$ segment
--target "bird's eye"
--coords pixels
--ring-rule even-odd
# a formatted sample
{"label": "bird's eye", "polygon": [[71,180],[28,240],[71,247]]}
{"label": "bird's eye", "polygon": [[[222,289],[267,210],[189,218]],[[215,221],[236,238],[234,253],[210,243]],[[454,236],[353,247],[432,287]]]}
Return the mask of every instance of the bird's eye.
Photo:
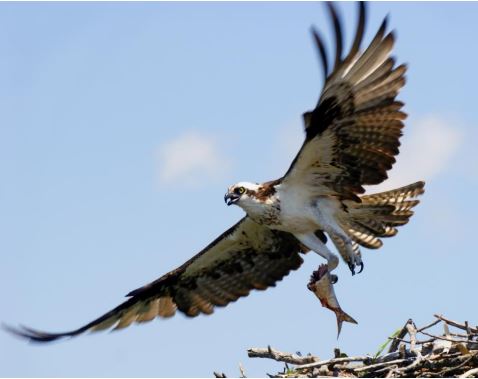
{"label": "bird's eye", "polygon": [[245,188],[243,187],[239,187],[237,188],[233,191],[237,194],[241,195],[245,192]]}

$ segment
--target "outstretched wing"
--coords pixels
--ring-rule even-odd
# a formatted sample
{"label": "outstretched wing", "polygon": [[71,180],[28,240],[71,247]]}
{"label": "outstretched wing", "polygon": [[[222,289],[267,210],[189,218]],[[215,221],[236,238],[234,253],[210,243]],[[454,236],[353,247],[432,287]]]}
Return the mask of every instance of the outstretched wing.
{"label": "outstretched wing", "polygon": [[66,337],[72,337],[88,331],[98,331],[110,328],[119,329],[125,328],[135,322],[140,323],[152,320],[158,316],[164,318],[173,316],[177,310],[192,318],[200,313],[211,314],[216,306],[224,306],[243,296],[247,296],[252,289],[264,290],[279,281],[291,271],[297,269],[303,261],[299,254],[302,250],[300,244],[291,234],[271,230],[252,221],[246,217],[224,233],[199,253],[181,266],[151,283],[128,294],[129,299],[114,309],[93,321],[75,330],[62,333],[47,333],[24,327],[19,328],[5,327],[12,333],[36,342],[47,342]]}
{"label": "outstretched wing", "polygon": [[317,31],[312,30],[322,62],[326,79],[319,101],[315,109],[303,115],[304,119],[306,136],[302,147],[282,181],[287,186],[307,186],[315,195],[334,195],[344,199],[360,200],[357,195],[365,192],[363,185],[378,184],[387,178],[387,172],[392,166],[399,151],[401,131],[406,114],[401,111],[403,103],[396,101],[396,96],[405,83],[406,65],[395,66],[395,59],[390,56],[394,43],[394,33],[386,33],[387,19],[385,19],[371,42],[364,51],[360,52],[366,21],[366,3],[359,4],[359,17],[355,37],[349,52],[343,59],[342,54],[342,30],[340,20],[332,3],[327,4],[334,25],[336,45],[335,61],[332,72],[329,73],[326,49]]}

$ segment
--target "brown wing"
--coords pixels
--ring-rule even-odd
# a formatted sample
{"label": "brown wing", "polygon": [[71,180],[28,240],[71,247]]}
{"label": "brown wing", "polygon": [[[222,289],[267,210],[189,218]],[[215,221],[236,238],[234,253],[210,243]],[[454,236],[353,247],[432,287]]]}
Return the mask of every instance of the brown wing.
{"label": "brown wing", "polygon": [[332,3],[327,4],[334,24],[336,43],[336,53],[333,71],[329,74],[325,47],[318,33],[313,29],[313,33],[323,65],[326,78],[323,90],[316,108],[304,114],[305,131],[306,135],[304,143],[283,179],[283,183],[290,186],[308,186],[313,193],[319,195],[334,195],[346,199],[360,200],[357,195],[364,192],[363,185],[378,184],[387,178],[387,172],[392,166],[399,151],[401,132],[406,115],[401,110],[403,104],[395,100],[398,93],[405,83],[405,65],[395,66],[395,59],[390,56],[394,43],[394,33],[385,34],[387,22],[386,18],[374,38],[364,52],[359,52],[365,28],[366,10],[366,3],[359,3],[359,17],[355,38],[349,53],[342,59],[342,32],[340,20]]}
{"label": "brown wing", "polygon": [[166,274],[157,280],[128,294],[129,299],[114,309],[86,325],[75,330],[63,333],[46,333],[24,327],[19,328],[5,327],[10,332],[35,342],[47,342],[66,337],[72,337],[88,331],[97,331],[110,328],[119,329],[124,328],[135,322],[139,323],[152,320],[158,316],[164,318],[173,316],[178,310],[188,316],[193,317],[201,313],[208,314],[212,313],[215,306],[224,306],[243,296],[247,296],[252,289],[264,290],[279,281],[291,271],[297,269],[303,261],[299,255],[301,248],[298,242],[291,234],[271,230],[252,221],[247,216],[224,233],[198,254],[178,268]]}

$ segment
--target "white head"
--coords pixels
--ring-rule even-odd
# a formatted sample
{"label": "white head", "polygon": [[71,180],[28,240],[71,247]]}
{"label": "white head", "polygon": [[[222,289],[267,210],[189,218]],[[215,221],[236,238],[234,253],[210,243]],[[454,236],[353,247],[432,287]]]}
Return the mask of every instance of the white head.
{"label": "white head", "polygon": [[227,192],[224,197],[225,202],[228,206],[233,204],[241,206],[250,201],[257,198],[254,197],[260,187],[260,185],[254,183],[246,182],[239,182],[229,187]]}
{"label": "white head", "polygon": [[224,199],[227,205],[238,205],[243,209],[251,216],[256,213],[262,213],[269,197],[274,191],[269,191],[272,187],[265,184],[261,184],[246,182],[240,182],[233,185],[228,188],[228,192],[225,194]]}

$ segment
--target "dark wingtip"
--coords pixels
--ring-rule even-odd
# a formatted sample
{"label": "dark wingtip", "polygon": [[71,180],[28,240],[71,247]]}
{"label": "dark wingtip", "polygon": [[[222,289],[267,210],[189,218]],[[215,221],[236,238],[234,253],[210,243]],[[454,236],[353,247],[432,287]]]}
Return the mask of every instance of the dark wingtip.
{"label": "dark wingtip", "polygon": [[32,336],[30,332],[29,334],[27,328],[24,326],[20,325],[17,327],[12,326],[4,323],[1,324],[1,329],[2,329],[6,332],[18,338],[31,340],[33,336]]}
{"label": "dark wingtip", "polygon": [[22,337],[22,334],[19,329],[9,325],[2,322],[0,325],[0,328],[7,333],[11,334],[15,336]]}
{"label": "dark wingtip", "polygon": [[354,40],[352,46],[348,55],[346,59],[352,59],[356,55],[360,48],[363,38],[366,26],[367,20],[367,6],[365,1],[361,1],[357,3],[359,8],[358,13],[359,13],[356,31]]}
{"label": "dark wingtip", "polygon": [[360,1],[358,2],[359,12],[360,18],[366,14],[367,8],[367,2],[365,1]]}
{"label": "dark wingtip", "polygon": [[327,0],[326,5],[332,19],[334,29],[336,44],[336,52],[334,65],[334,69],[338,67],[342,61],[343,41],[342,24],[340,20],[340,17],[336,8],[333,3]]}
{"label": "dark wingtip", "polygon": [[317,47],[319,54],[320,59],[321,59],[324,76],[324,81],[327,79],[329,70],[328,67],[327,53],[325,47],[325,46],[319,32],[316,30],[314,26],[313,25],[310,29]]}
{"label": "dark wingtip", "polygon": [[60,339],[60,338],[70,336],[67,334],[56,334],[43,332],[21,325],[19,327],[15,327],[2,323],[1,328],[15,337],[30,341],[31,342],[51,342]]}
{"label": "dark wingtip", "polygon": [[389,21],[390,16],[388,13],[384,18],[381,25],[380,24],[379,32],[382,36],[384,34],[387,28]]}

